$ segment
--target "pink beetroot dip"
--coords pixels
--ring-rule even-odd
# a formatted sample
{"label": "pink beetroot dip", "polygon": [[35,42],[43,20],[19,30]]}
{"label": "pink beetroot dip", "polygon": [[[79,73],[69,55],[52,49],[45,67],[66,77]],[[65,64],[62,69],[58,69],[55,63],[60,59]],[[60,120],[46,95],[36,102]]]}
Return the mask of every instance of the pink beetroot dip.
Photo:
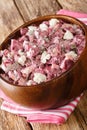
{"label": "pink beetroot dip", "polygon": [[0,51],[0,57],[2,58],[2,62],[0,66],[1,68],[5,73],[0,75],[3,77],[3,78],[14,84],[21,85],[34,85],[51,80],[52,79],[59,76],[73,66],[74,62],[76,62],[83,50],[85,46],[85,37],[83,31],[80,26],[73,24],[67,23],[61,20],[53,19],[48,20],[50,21],[46,21],[42,22],[39,26],[32,25],[28,27],[24,28],[21,28],[20,31],[21,36],[17,39],[11,39],[11,45],[6,49]]}

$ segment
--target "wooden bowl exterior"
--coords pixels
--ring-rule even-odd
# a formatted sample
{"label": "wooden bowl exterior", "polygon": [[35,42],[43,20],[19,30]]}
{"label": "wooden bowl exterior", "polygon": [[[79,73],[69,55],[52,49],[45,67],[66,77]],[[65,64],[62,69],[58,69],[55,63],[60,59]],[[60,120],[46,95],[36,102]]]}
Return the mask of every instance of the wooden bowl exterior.
{"label": "wooden bowl exterior", "polygon": [[10,43],[10,39],[19,37],[20,35],[19,30],[21,27],[25,27],[30,25],[32,24],[39,25],[42,21],[51,19],[52,18],[62,19],[68,22],[73,23],[80,25],[83,30],[85,34],[86,42],[86,46],[82,53],[80,57],[72,68],[58,77],[53,79],[50,81],[36,85],[28,86],[19,86],[11,84],[3,79],[4,78],[0,77],[0,87],[5,94],[11,99],[17,103],[21,104],[21,105],[36,109],[42,109],[55,108],[66,104],[73,99],[81,94],[87,87],[87,48],[87,30],[86,25],[85,25],[81,22],[80,21],[75,19],[75,18],[63,15],[50,15],[48,16],[44,16],[30,21],[21,26],[9,35],[2,44],[1,43],[0,49],[4,49],[7,48],[9,43]]}

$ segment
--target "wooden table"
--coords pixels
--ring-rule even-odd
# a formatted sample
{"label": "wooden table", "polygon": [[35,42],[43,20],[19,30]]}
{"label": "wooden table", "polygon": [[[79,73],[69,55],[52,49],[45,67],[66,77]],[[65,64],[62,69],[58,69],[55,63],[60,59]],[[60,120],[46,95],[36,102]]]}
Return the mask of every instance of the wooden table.
{"label": "wooden table", "polygon": [[[0,42],[2,42],[6,36],[19,26],[23,24],[24,22],[41,15],[52,14],[53,14],[57,11],[62,8],[66,9],[70,9],[74,11],[78,11],[87,13],[87,0],[80,0],[76,2],[75,0],[0,0]],[[65,124],[59,126],[55,124],[50,124],[32,123],[27,123],[25,119],[25,118],[14,115],[7,112],[3,111],[0,110],[0,130],[71,130],[86,130],[87,128],[87,90],[79,103],[77,107]],[[1,105],[2,101],[0,98],[0,103]]]}

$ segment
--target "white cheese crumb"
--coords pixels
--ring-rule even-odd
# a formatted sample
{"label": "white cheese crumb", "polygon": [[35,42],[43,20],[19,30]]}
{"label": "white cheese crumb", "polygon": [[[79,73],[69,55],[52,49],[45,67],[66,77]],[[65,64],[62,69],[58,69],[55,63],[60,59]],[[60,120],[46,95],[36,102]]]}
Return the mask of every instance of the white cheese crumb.
{"label": "white cheese crumb", "polygon": [[10,53],[8,53],[7,56],[8,58],[12,58],[12,54]]}
{"label": "white cheese crumb", "polygon": [[19,51],[18,49],[18,53],[20,56],[24,55],[24,53],[21,49]]}
{"label": "white cheese crumb", "polygon": [[47,81],[46,80],[46,76],[44,74],[38,73],[34,73],[34,78],[33,79],[36,83],[40,84],[39,83]]}
{"label": "white cheese crumb", "polygon": [[27,28],[31,31],[34,31],[38,28],[35,26],[30,26]]}
{"label": "white cheese crumb", "polygon": [[26,74],[28,77],[29,73],[31,73],[33,69],[33,67],[32,66],[28,66],[30,67],[23,68],[21,71],[22,74]]}
{"label": "white cheese crumb", "polygon": [[48,28],[49,27],[45,24],[43,23],[39,25],[39,27],[41,30],[42,31],[46,31]]}
{"label": "white cheese crumb", "polygon": [[33,84],[33,81],[32,80],[28,80],[26,84],[27,85],[29,86]]}
{"label": "white cheese crumb", "polygon": [[73,51],[71,51],[67,53],[66,52],[65,57],[60,66],[61,69],[63,69],[65,65],[65,61],[69,59],[73,61],[74,60],[76,60],[77,56],[77,54]]}
{"label": "white cheese crumb", "polygon": [[45,51],[44,51],[41,56],[41,61],[42,63],[46,63],[46,61],[50,59],[50,54],[49,54]]}
{"label": "white cheese crumb", "polygon": [[34,45],[33,44],[33,48],[36,48],[38,46]]}
{"label": "white cheese crumb", "polygon": [[73,39],[73,34],[68,30],[67,30],[64,35],[63,39],[64,39],[68,40]]}
{"label": "white cheese crumb", "polygon": [[50,27],[54,27],[59,21],[60,20],[55,19],[51,19],[49,22]]}
{"label": "white cheese crumb", "polygon": [[24,48],[25,46],[25,45],[29,44],[29,42],[24,40],[23,45]]}
{"label": "white cheese crumb", "polygon": [[4,62],[8,59],[4,56],[2,58],[3,63]]}
{"label": "white cheese crumb", "polygon": [[24,65],[26,60],[26,56],[25,55],[21,55],[18,59],[18,63],[22,65],[23,67]]}
{"label": "white cheese crumb", "polygon": [[31,58],[34,52],[34,50],[30,48],[30,50],[26,52],[28,58]]}
{"label": "white cheese crumb", "polygon": [[74,59],[74,61],[77,57],[77,54],[73,51],[71,51],[65,54],[65,56],[66,59]]}
{"label": "white cheese crumb", "polygon": [[37,28],[38,27],[33,26],[29,26],[28,29],[27,35],[32,35]]}
{"label": "white cheese crumb", "polygon": [[39,38],[39,32],[37,31],[35,31],[34,34],[36,38]]}

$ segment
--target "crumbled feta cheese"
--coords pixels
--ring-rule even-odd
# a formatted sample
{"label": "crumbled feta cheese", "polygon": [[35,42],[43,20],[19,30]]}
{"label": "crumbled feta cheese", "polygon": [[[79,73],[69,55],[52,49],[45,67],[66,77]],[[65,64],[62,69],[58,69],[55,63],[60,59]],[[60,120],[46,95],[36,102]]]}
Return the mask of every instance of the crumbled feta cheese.
{"label": "crumbled feta cheese", "polygon": [[20,56],[24,55],[24,53],[21,49],[19,51],[18,49],[18,53]]}
{"label": "crumbled feta cheese", "polygon": [[7,60],[6,56],[3,56],[2,59],[3,63],[4,62]]}
{"label": "crumbled feta cheese", "polygon": [[35,31],[34,34],[36,38],[39,38],[39,32],[37,31]]}
{"label": "crumbled feta cheese", "polygon": [[19,78],[20,72],[19,74],[17,70],[14,70],[14,73],[17,79]]}
{"label": "crumbled feta cheese", "polygon": [[26,84],[28,86],[32,85],[33,83],[33,81],[32,80],[28,80]]}
{"label": "crumbled feta cheese", "polygon": [[24,65],[26,60],[26,56],[25,55],[21,55],[18,59],[18,63],[22,65],[23,67]]}
{"label": "crumbled feta cheese", "polygon": [[33,44],[33,48],[36,48],[38,46],[34,45]]}
{"label": "crumbled feta cheese", "polygon": [[26,76],[30,75],[28,74],[31,73],[33,69],[33,66],[28,66],[30,67],[23,68],[21,71],[21,73],[26,75]]}
{"label": "crumbled feta cheese", "polygon": [[73,34],[68,30],[67,30],[64,35],[63,39],[64,39],[68,40],[73,39]]}
{"label": "crumbled feta cheese", "polygon": [[10,53],[8,53],[7,56],[10,60],[12,58],[12,54]]}
{"label": "crumbled feta cheese", "polygon": [[34,50],[30,48],[30,50],[26,52],[27,56],[27,57],[31,58],[33,56]]}
{"label": "crumbled feta cheese", "polygon": [[23,47],[25,47],[25,45],[29,44],[29,41],[24,41],[23,43]]}
{"label": "crumbled feta cheese", "polygon": [[27,28],[31,31],[34,31],[38,28],[35,26],[30,26]]}
{"label": "crumbled feta cheese", "polygon": [[45,31],[49,28],[48,27],[46,24],[42,23],[43,24],[39,24],[41,25],[39,26],[41,30],[41,31]]}
{"label": "crumbled feta cheese", "polygon": [[73,51],[71,51],[65,54],[65,56],[66,59],[74,59],[74,61],[77,57],[77,54]]}
{"label": "crumbled feta cheese", "polygon": [[33,79],[36,83],[40,84],[39,83],[47,81],[46,80],[46,76],[44,74],[38,73],[34,73],[34,78]]}
{"label": "crumbled feta cheese", "polygon": [[37,28],[38,27],[33,26],[29,26],[28,29],[27,35],[32,35]]}
{"label": "crumbled feta cheese", "polygon": [[59,21],[60,20],[55,19],[51,19],[49,22],[50,27],[54,27]]}
{"label": "crumbled feta cheese", "polygon": [[41,61],[42,63],[46,63],[46,61],[50,59],[50,54],[49,54],[45,51],[44,51],[41,56]]}
{"label": "crumbled feta cheese", "polygon": [[75,59],[76,61],[77,55],[74,51],[71,51],[67,53],[66,52],[64,60],[61,62],[60,67],[62,69],[64,69],[66,60],[71,60],[73,62]]}

